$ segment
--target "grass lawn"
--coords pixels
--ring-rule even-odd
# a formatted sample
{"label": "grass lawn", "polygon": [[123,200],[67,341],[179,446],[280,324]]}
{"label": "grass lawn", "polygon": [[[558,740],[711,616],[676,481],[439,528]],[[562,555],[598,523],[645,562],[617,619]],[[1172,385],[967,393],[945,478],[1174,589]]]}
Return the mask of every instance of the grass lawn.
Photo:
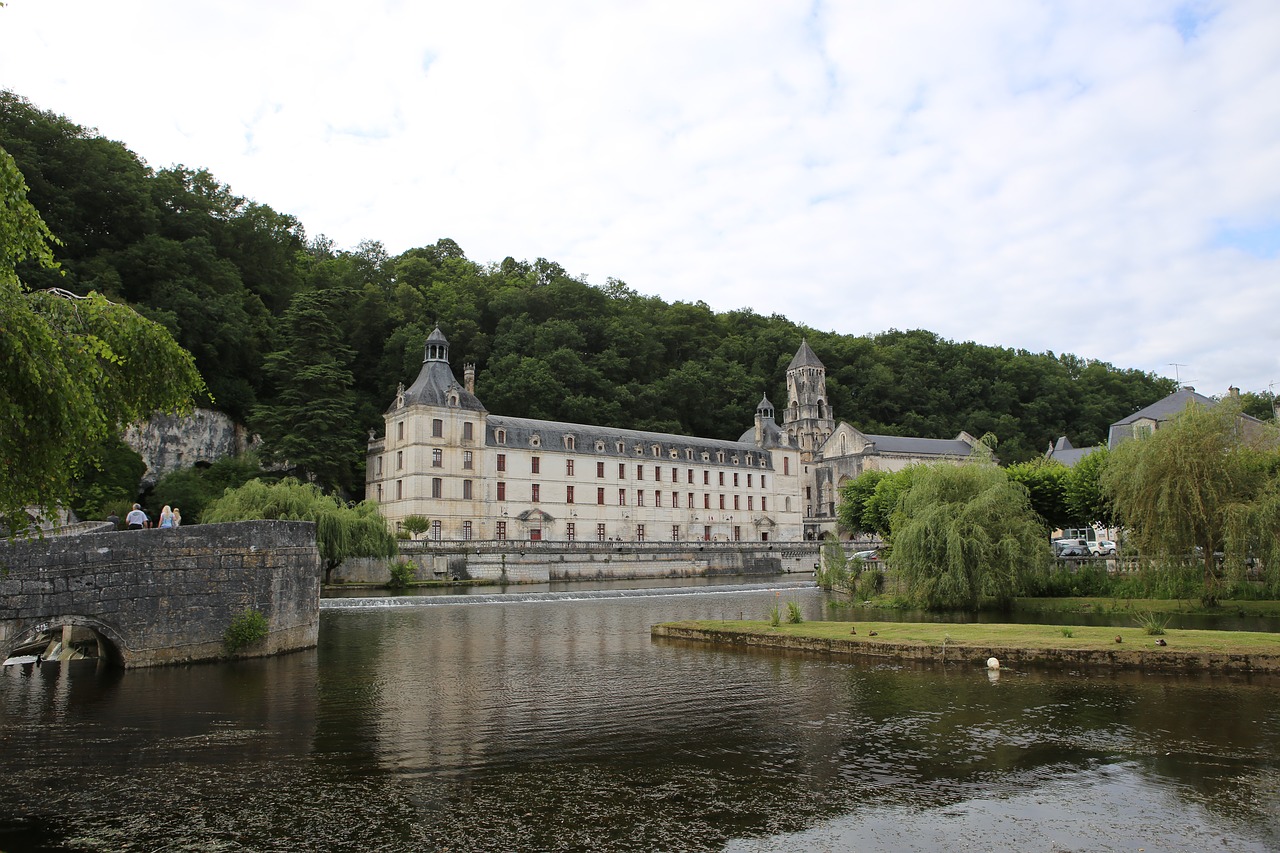
{"label": "grass lawn", "polygon": [[[809,638],[845,641],[868,645],[881,643],[907,645],[960,647],[1081,650],[1157,649],[1177,652],[1264,655],[1280,655],[1280,633],[1166,629],[1160,638],[1166,641],[1167,647],[1156,647],[1157,636],[1148,635],[1139,627],[1107,627],[964,623],[824,622],[784,623],[775,627],[763,620],[729,621],[702,620],[669,624],[712,631],[779,637]],[[1118,635],[1122,640],[1121,645],[1114,642]]]}
{"label": "grass lawn", "polygon": [[1133,599],[1125,598],[1073,597],[1037,598],[1028,597],[1016,599],[1014,612],[1042,614],[1063,613],[1168,613],[1204,615],[1280,617],[1280,600],[1223,600],[1215,607],[1206,607],[1197,599]]}

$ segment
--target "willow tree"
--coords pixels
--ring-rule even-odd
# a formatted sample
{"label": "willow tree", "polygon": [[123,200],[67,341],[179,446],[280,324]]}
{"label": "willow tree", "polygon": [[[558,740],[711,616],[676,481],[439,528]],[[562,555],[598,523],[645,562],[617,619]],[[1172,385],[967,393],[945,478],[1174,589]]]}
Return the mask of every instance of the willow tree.
{"label": "willow tree", "polygon": [[1273,500],[1276,434],[1272,428],[1243,415],[1236,401],[1225,400],[1209,407],[1192,404],[1156,431],[1128,440],[1112,450],[1101,478],[1102,487],[1121,522],[1127,527],[1144,555],[1181,560],[1195,553],[1202,562],[1206,602],[1217,600],[1219,555],[1226,566],[1243,566],[1250,548],[1273,540],[1280,531],[1267,508]]}
{"label": "willow tree", "polygon": [[223,496],[207,506],[200,518],[202,523],[212,523],[267,519],[311,521],[316,524],[317,547],[324,562],[324,583],[329,583],[332,571],[348,557],[391,557],[397,552],[397,545],[375,503],[368,501],[348,505],[335,495],[326,494],[316,485],[287,478],[271,485],[257,478],[236,489],[227,489]]}
{"label": "willow tree", "polygon": [[928,609],[976,609],[983,606],[1007,607],[1018,593],[1024,572],[1044,567],[1050,557],[1049,544],[1039,520],[1031,506],[1026,488],[1010,480],[1004,471],[991,464],[917,466],[909,491],[903,496],[893,524],[891,564],[906,584],[909,599]]}
{"label": "willow tree", "polygon": [[70,499],[76,474],[93,461],[94,451],[121,427],[158,411],[186,411],[204,386],[192,359],[161,326],[95,293],[82,297],[56,288],[32,292],[20,282],[15,268],[24,261],[45,269],[57,268],[50,247],[56,240],[27,198],[27,185],[11,157],[0,147],[0,372],[5,377],[0,387],[0,510],[16,530],[24,529],[27,507],[42,512]]}

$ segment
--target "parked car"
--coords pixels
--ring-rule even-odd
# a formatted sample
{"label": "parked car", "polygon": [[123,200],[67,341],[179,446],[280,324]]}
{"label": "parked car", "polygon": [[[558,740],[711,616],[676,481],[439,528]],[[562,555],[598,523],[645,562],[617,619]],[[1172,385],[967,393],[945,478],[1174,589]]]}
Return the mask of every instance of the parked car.
{"label": "parked car", "polygon": [[1088,546],[1090,554],[1094,556],[1114,556],[1117,552],[1116,542],[1109,540],[1098,540],[1095,542],[1091,542]]}
{"label": "parked car", "polygon": [[854,551],[853,558],[866,562],[880,561],[880,554],[879,549],[869,549],[855,552]]}
{"label": "parked car", "polygon": [[1090,552],[1089,545],[1084,540],[1076,539],[1061,539],[1054,540],[1052,544],[1056,557],[1060,558],[1067,557],[1082,557],[1089,556]]}

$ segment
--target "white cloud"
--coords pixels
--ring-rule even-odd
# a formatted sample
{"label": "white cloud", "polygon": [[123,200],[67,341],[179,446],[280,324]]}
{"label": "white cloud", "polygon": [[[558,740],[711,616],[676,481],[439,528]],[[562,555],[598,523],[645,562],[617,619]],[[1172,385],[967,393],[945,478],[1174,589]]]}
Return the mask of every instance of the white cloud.
{"label": "white cloud", "polygon": [[312,234],[324,232],[343,246],[378,238],[393,252],[453,236],[474,260],[546,257],[597,283],[614,276],[647,294],[784,315],[819,328],[857,334],[921,326],[955,339],[1077,354],[1172,375],[1171,362],[1210,394],[1234,384],[1256,391],[1279,379],[1276,225],[1280,212],[1280,8],[1271,3],[898,3],[892,4],[728,3],[201,3],[13,0],[0,14],[13,48],[0,57],[0,78],[21,95],[123,141],[154,165],[205,166],[236,191],[299,217]]}

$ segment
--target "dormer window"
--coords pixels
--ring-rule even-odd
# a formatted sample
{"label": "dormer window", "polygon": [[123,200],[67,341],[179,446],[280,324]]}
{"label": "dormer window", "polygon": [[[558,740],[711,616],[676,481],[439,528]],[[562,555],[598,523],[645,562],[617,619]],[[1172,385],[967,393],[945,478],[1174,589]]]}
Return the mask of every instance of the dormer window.
{"label": "dormer window", "polygon": [[660,454],[660,446],[656,444],[651,446],[651,452],[654,457],[658,457]]}
{"label": "dormer window", "polygon": [[722,451],[718,451],[716,455],[717,462],[723,464],[725,461],[725,453]]}
{"label": "dormer window", "polygon": [[575,436],[571,435],[566,435],[563,440],[565,449],[572,450],[576,450],[576,443]]}
{"label": "dormer window", "polygon": [[505,429],[497,429],[495,432],[495,441],[497,444],[504,445],[506,444],[506,433]]}
{"label": "dormer window", "polygon": [[530,445],[533,447],[540,447],[541,442],[539,434],[534,434],[530,439]]}
{"label": "dormer window", "polygon": [[616,452],[620,453],[620,454],[624,452],[624,443],[619,440],[616,444]]}
{"label": "dormer window", "polygon": [[605,452],[605,444],[603,440],[598,440],[595,444],[595,448],[596,452],[601,453]]}

